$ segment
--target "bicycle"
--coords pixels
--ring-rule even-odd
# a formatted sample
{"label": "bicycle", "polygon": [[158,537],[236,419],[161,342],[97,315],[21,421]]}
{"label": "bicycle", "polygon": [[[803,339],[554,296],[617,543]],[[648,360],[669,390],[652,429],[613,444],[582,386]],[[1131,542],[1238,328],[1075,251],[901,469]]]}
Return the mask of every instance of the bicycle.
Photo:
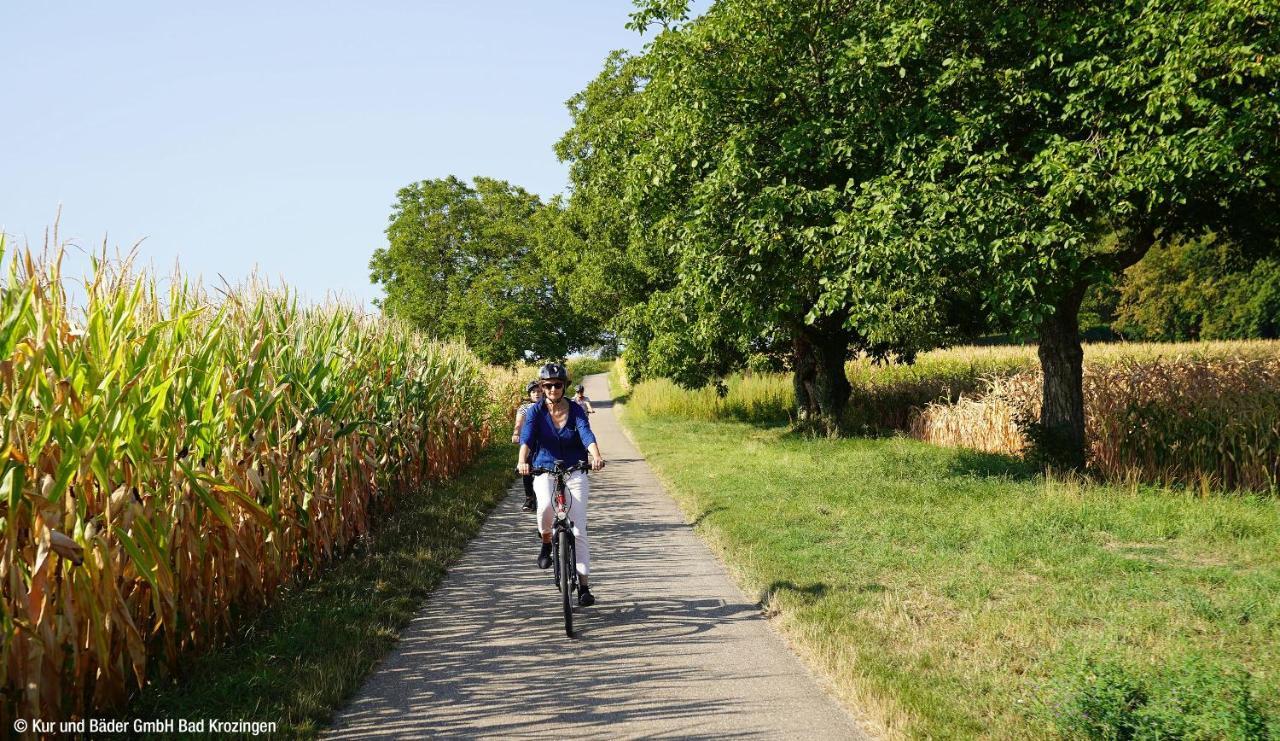
{"label": "bicycle", "polygon": [[583,461],[564,469],[563,461],[557,460],[551,469],[536,467],[531,469],[532,475],[551,474],[556,478],[552,501],[554,512],[552,550],[553,575],[557,588],[561,592],[566,635],[573,638],[572,596],[577,590],[579,581],[576,565],[575,537],[573,533],[573,523],[570,519],[570,499],[566,492],[565,476],[578,471],[587,472],[591,470],[589,463]]}

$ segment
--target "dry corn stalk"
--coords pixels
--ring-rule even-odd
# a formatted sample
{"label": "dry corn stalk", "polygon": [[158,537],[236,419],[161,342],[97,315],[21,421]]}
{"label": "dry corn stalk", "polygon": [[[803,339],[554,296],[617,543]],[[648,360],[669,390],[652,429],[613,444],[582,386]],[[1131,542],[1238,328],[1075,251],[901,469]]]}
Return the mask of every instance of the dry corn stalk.
{"label": "dry corn stalk", "polygon": [[368,529],[370,514],[379,497],[451,476],[485,444],[498,410],[481,364],[461,346],[439,344],[345,306],[305,307],[286,291],[255,284],[231,292],[217,302],[176,275],[162,291],[158,281],[121,265],[98,261],[81,310],[69,305],[56,258],[45,262],[22,250],[14,255],[0,291],[0,630],[5,638],[0,653],[0,727],[8,728],[15,717],[77,718],[121,703],[159,663],[173,667],[187,651],[214,642],[229,629],[230,606],[261,606],[285,581],[314,572]]}

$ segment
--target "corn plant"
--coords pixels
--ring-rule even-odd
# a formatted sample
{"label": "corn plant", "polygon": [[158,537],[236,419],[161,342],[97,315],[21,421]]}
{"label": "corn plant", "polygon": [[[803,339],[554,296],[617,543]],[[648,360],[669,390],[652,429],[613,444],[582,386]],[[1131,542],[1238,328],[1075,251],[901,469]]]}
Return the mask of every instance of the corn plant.
{"label": "corn plant", "polygon": [[42,260],[22,249],[10,258],[0,298],[0,630],[5,638],[0,653],[0,728],[16,717],[67,718],[118,706],[153,677],[174,671],[184,655],[222,639],[240,617],[263,606],[282,585],[314,573],[369,529],[372,516],[397,492],[410,493],[454,474],[486,444],[499,411],[483,366],[464,347],[432,341],[343,305],[305,306],[289,290],[254,283],[213,296],[177,274],[164,283],[123,263],[98,259],[83,286],[83,307],[70,303],[57,256]]}

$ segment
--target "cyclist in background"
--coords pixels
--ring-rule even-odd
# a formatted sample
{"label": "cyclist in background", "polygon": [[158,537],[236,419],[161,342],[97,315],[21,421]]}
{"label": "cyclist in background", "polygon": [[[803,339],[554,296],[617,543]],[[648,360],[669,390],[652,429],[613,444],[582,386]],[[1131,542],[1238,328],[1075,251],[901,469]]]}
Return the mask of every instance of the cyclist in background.
{"label": "cyclist in background", "polygon": [[585,388],[583,384],[578,384],[575,389],[575,394],[573,401],[585,410],[586,413],[591,414],[595,412],[589,400],[585,395]]}
{"label": "cyclist in background", "polygon": [[[564,367],[555,363],[547,363],[539,371],[540,385],[546,399],[526,413],[520,437],[520,448],[517,468],[521,475],[528,475],[533,467],[552,469],[558,459],[566,468],[588,460],[589,452],[592,470],[599,470],[606,465],[583,408],[564,397],[568,376]],[[571,501],[570,508],[576,545],[577,569],[579,576],[578,604],[583,607],[591,606],[595,600],[588,587],[590,559],[587,531],[588,479],[585,472],[578,471],[566,476],[566,489]],[[534,487],[537,500],[538,528],[542,543],[537,563],[543,569],[550,567],[553,516],[552,501],[555,478],[549,472],[535,476]]]}
{"label": "cyclist in background", "polygon": [[[520,440],[520,433],[529,410],[535,407],[541,402],[542,398],[538,379],[529,383],[526,388],[527,400],[520,404],[516,415],[512,438],[512,443],[518,444]],[[524,475],[522,479],[525,493],[525,500],[521,511],[528,513],[534,512],[536,506],[532,475]]]}

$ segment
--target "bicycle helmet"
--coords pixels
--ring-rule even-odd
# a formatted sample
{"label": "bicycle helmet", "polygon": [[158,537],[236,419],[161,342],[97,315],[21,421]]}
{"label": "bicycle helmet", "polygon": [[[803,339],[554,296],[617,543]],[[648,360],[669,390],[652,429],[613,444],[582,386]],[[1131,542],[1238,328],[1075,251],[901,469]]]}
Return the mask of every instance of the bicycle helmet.
{"label": "bicycle helmet", "polygon": [[539,380],[533,380],[528,383],[526,387],[526,394],[538,389],[539,387]]}
{"label": "bicycle helmet", "polygon": [[539,375],[540,381],[551,380],[559,380],[563,381],[567,384],[568,377],[566,369],[561,365],[554,363],[547,363],[540,368]]}
{"label": "bicycle helmet", "polygon": [[575,387],[575,391],[578,393],[584,393],[585,389],[584,385],[580,384],[579,384]]}

